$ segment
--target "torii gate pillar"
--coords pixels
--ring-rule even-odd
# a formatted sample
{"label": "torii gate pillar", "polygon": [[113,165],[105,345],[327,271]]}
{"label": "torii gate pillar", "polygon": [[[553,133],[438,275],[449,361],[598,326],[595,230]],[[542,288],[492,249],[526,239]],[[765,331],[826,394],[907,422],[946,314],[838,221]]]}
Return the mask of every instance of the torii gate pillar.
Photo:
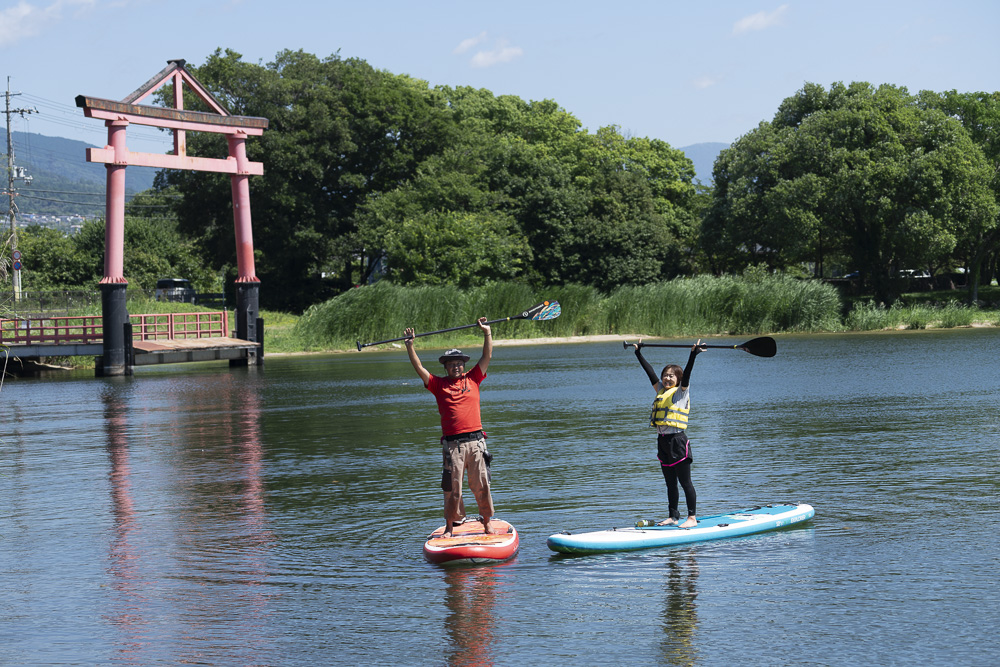
{"label": "torii gate pillar", "polygon": [[[237,173],[231,176],[232,197],[237,256],[236,298],[237,302],[236,314],[237,336],[242,339],[263,342],[262,325],[258,326],[259,314],[259,280],[255,275],[255,267],[253,253],[248,174],[245,140],[246,134],[227,135],[230,158],[236,161]],[[242,365],[252,363],[263,363],[263,358],[254,353],[252,358],[230,360],[230,365]]]}
{"label": "torii gate pillar", "polygon": [[[98,375],[131,375],[131,361],[126,354],[126,331],[129,321],[126,305],[127,281],[123,275],[125,186],[125,168],[130,165],[161,168],[223,172],[231,175],[238,264],[236,321],[238,338],[258,343],[259,347],[249,353],[247,359],[235,360],[239,364],[262,364],[263,327],[259,315],[259,279],[255,277],[248,176],[263,174],[263,165],[247,159],[245,141],[249,135],[260,136],[268,125],[268,119],[230,115],[186,69],[184,60],[170,60],[165,68],[137,90],[120,102],[78,95],[76,102],[87,117],[104,119],[108,128],[108,146],[87,149],[87,162],[105,162],[107,169],[106,230],[104,276],[101,281],[104,349],[98,365]],[[174,152],[166,155],[129,152],[126,145],[126,130],[130,122],[169,129],[174,133]],[[186,156],[186,131],[198,131],[226,134],[229,154],[225,160]],[[173,108],[138,104],[167,82],[173,82]],[[213,112],[184,111],[184,86],[202,100]]]}

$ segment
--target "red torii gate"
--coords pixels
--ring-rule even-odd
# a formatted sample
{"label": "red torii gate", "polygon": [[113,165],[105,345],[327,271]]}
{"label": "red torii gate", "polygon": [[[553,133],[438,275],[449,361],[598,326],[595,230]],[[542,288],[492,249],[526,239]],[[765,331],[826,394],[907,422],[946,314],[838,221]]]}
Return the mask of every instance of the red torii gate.
{"label": "red torii gate", "polygon": [[[103,148],[87,148],[87,162],[104,162],[107,168],[105,257],[104,276],[101,280],[104,352],[98,367],[98,374],[108,376],[131,374],[125,351],[125,326],[129,321],[126,305],[126,280],[123,274],[125,187],[125,169],[128,165],[161,168],[231,173],[238,272],[236,317],[238,338],[261,343],[263,335],[258,326],[259,302],[259,279],[255,277],[248,176],[263,174],[263,164],[247,160],[245,143],[247,136],[260,136],[269,124],[267,118],[231,116],[185,67],[185,60],[168,60],[168,66],[123,100],[115,101],[79,95],[75,104],[84,110],[85,116],[104,120],[108,130],[108,145]],[[172,129],[175,149],[169,154],[132,153],[126,147],[126,129],[130,123]],[[186,156],[186,131],[199,131],[226,134],[229,156],[223,159]],[[138,104],[169,81],[174,85],[173,108]],[[184,85],[210,107],[215,113],[184,110],[183,97]],[[247,363],[256,364],[262,361],[255,352]]]}

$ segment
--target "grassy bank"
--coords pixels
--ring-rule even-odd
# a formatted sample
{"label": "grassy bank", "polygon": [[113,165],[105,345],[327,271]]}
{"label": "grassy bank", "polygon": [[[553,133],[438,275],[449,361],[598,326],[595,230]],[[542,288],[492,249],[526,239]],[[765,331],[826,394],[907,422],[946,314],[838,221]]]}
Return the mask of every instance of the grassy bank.
{"label": "grassy bank", "polygon": [[888,307],[868,301],[862,301],[855,304],[845,318],[845,329],[853,331],[866,331],[890,329],[907,329],[950,328],[977,325],[1000,326],[1000,311],[972,307],[953,301],[942,304],[925,304],[917,303],[906,305],[903,301]]}
{"label": "grassy bank", "polygon": [[[493,326],[497,339],[633,334],[663,337],[720,335],[754,335],[766,333],[852,331],[962,327],[975,325],[1000,326],[1000,287],[985,287],[979,296],[991,307],[980,308],[965,306],[956,299],[963,294],[953,291],[910,293],[888,308],[864,299],[845,302],[834,287],[818,282],[779,276],[749,274],[744,276],[715,277],[703,276],[636,287],[622,287],[607,296],[588,286],[563,286],[536,292],[523,285],[497,284],[464,292],[452,287],[399,287],[385,283],[355,289],[308,310],[287,333],[286,344],[305,351],[353,349],[358,339],[363,343],[399,337],[407,326],[414,326],[417,332],[437,330],[474,322],[481,314],[493,319],[516,314],[528,306],[546,299],[559,301],[564,315],[548,322],[514,321]],[[473,329],[418,340],[418,345],[441,347],[474,343],[480,338]]]}
{"label": "grassy bank", "polygon": [[[473,323],[482,314],[493,320],[514,315],[543,300],[560,301],[563,314],[555,320],[538,322],[517,320],[493,325],[496,339],[638,334],[661,337],[688,337],[718,335],[754,335],[785,332],[859,331],[958,327],[976,325],[1000,326],[1000,286],[983,288],[979,296],[990,307],[978,308],[965,306],[956,299],[963,294],[952,291],[911,293],[889,308],[862,298],[845,300],[829,285],[779,276],[749,274],[735,277],[698,277],[636,287],[623,287],[606,296],[589,286],[560,286],[537,292],[522,284],[500,283],[465,291],[454,287],[399,287],[386,282],[354,289],[298,315],[268,310],[260,312],[265,324],[265,354],[347,350],[356,349],[356,344],[400,337],[408,325],[425,332]],[[179,303],[159,302],[140,295],[128,299],[130,313],[158,313],[215,310]],[[481,339],[475,328],[418,339],[418,346],[441,347],[474,345]],[[92,358],[64,357],[54,362],[86,367],[94,365]],[[100,305],[90,309],[73,315],[100,315]]]}
{"label": "grassy bank", "polygon": [[[537,293],[522,285],[500,283],[466,291],[450,287],[399,287],[385,282],[355,289],[309,309],[298,321],[291,336],[307,350],[350,349],[359,340],[364,343],[400,337],[407,326],[413,326],[418,332],[438,330],[474,322],[481,314],[493,319],[514,315],[542,300],[555,300],[561,303],[563,315],[556,320],[539,322],[519,321],[496,324],[495,337],[506,339],[640,333],[650,336],[668,336],[730,334],[738,335],[782,331],[840,330],[840,299],[834,288],[818,282],[797,280],[783,276],[714,278],[703,276],[638,287],[622,287],[606,297],[594,288],[579,286],[560,286]],[[466,331],[435,336],[432,344],[438,347],[478,338],[478,334]]]}

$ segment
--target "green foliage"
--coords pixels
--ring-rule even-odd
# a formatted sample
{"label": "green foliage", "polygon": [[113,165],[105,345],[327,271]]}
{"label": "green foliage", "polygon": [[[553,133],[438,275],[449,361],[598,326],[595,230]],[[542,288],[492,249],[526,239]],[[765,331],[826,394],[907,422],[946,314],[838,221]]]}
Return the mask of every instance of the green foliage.
{"label": "green foliage", "polygon": [[[77,234],[70,236],[49,228],[31,226],[19,233],[18,238],[26,268],[23,278],[24,290],[74,289],[96,287],[104,274],[105,225],[103,220],[88,220]],[[169,219],[154,219],[126,217],[124,224],[124,274],[131,288],[137,290],[153,290],[157,279],[165,277],[182,277],[191,280],[197,291],[221,291],[217,276],[209,271],[195,246],[181,236]]]}
{"label": "green foliage", "polygon": [[[456,102],[456,116],[461,119],[461,143],[425,161],[412,181],[367,203],[359,213],[359,233],[366,246],[385,249],[390,279],[405,285],[433,281],[428,274],[395,269],[436,256],[424,239],[413,233],[412,227],[434,228],[443,214],[429,215],[426,211],[474,214],[474,219],[509,219],[506,244],[526,241],[528,248],[517,251],[501,272],[479,269],[481,277],[454,276],[452,264],[438,262],[439,281],[462,285],[500,279],[522,279],[537,284],[590,284],[607,291],[621,284],[637,284],[675,275],[684,270],[684,248],[693,245],[695,223],[691,162],[663,142],[623,138],[615,128],[604,128],[595,136],[580,133],[556,105],[518,105],[508,98],[493,99],[486,90],[473,95],[464,89]],[[473,235],[464,240],[466,257],[493,253]],[[484,133],[502,129],[505,133],[493,136]],[[498,252],[512,254],[501,245]],[[536,143],[540,136],[550,143]],[[544,131],[537,129],[547,119]]]}
{"label": "green foliage", "polygon": [[640,332],[657,336],[700,335],[716,333],[747,334],[785,331],[835,330],[839,328],[839,298],[834,288],[813,280],[799,280],[782,275],[766,276],[751,271],[747,276],[725,276],[717,278],[704,276],[636,287],[622,287],[608,298],[608,328],[613,332]]}
{"label": "green foliage", "polygon": [[898,301],[889,307],[867,300],[855,304],[845,317],[845,325],[848,330],[865,331],[903,328],[907,329],[946,328],[968,326],[983,319],[982,314],[978,309],[951,301],[942,306],[922,304],[905,305]]}
{"label": "green foliage", "polygon": [[387,276],[400,284],[454,285],[465,287],[483,284],[491,281],[512,279],[522,273],[530,255],[526,240],[519,232],[512,220],[498,213],[485,212],[480,213],[429,212],[406,219],[383,237],[384,248],[388,259]]}
{"label": "green foliage", "polygon": [[[542,294],[518,283],[493,283],[465,291],[453,287],[399,286],[383,281],[373,286],[357,288],[309,309],[296,323],[295,336],[313,349],[346,348],[356,341],[370,342],[401,337],[406,327],[413,326],[418,333],[474,323],[482,315],[494,320],[515,315],[538,301],[558,300],[564,314],[552,321],[514,321],[495,325],[494,334],[497,339],[628,333],[661,336],[756,333],[839,329],[839,299],[834,289],[816,281],[803,281],[783,276],[752,275],[748,277],[699,277],[641,286],[625,286],[604,297],[594,286],[566,285],[550,288]],[[471,336],[468,332],[434,337],[433,345],[439,346]]]}
{"label": "green foliage", "polygon": [[[262,293],[262,301],[299,309],[364,281],[362,256],[369,267],[381,259],[390,279],[403,285],[450,284],[466,287],[499,280],[517,280],[537,284],[588,283],[604,289],[676,275],[684,266],[684,249],[695,245],[693,164],[679,151],[658,140],[623,137],[616,128],[602,128],[596,136],[580,130],[580,122],[552,100],[528,101],[465,87],[429,87],[426,82],[377,70],[361,60],[283,51],[268,65],[246,64],[238,53],[217,51],[192,72],[234,113],[270,119],[264,136],[247,141],[248,158],[266,162],[264,177],[253,181],[253,217],[267,222],[254,228],[256,270],[263,282],[282,285],[282,289]],[[176,209],[182,230],[207,250],[216,271],[233,265],[231,196],[225,176],[177,171],[164,173],[157,186],[173,186],[183,197]],[[227,154],[223,139],[202,133],[188,137],[191,154],[220,157]]]}
{"label": "green foliage", "polygon": [[24,267],[22,274],[22,288],[31,291],[80,286],[88,283],[92,278],[85,259],[73,239],[55,229],[32,225],[18,232],[18,248],[22,255]]}
{"label": "green foliage", "polygon": [[713,205],[703,225],[703,244],[718,269],[732,269],[762,260],[779,269],[810,261],[820,269],[830,259],[858,268],[879,300],[890,301],[898,294],[897,270],[945,264],[970,229],[980,229],[996,217],[997,205],[989,186],[992,173],[988,160],[956,119],[915,99],[903,88],[855,83],[850,85],[834,84],[828,91],[812,83],[782,103],[772,122],[761,124],[721,154],[714,172],[716,186]]}
{"label": "green foliage", "polygon": [[[464,291],[451,286],[397,286],[385,280],[374,285],[352,289],[327,302],[313,306],[305,312],[296,324],[295,335],[311,349],[330,349],[352,344],[356,341],[367,342],[401,337],[405,328],[413,327],[417,333],[439,330],[473,323],[481,316],[496,319],[513,316],[536,303],[553,297],[538,297],[526,286],[515,283],[492,283]],[[530,322],[514,321],[497,325],[494,330],[496,338],[512,338],[538,336],[541,330],[548,335],[564,335],[553,332],[558,319],[549,322]],[[439,345],[451,338],[440,336],[435,341]],[[457,334],[459,338],[470,335],[466,332]]]}
{"label": "green foliage", "polygon": [[[993,169],[989,183],[994,200],[1000,202],[1000,92],[959,93],[953,90],[943,93],[921,91],[919,101],[925,108],[940,110],[949,117],[957,119]],[[969,302],[977,301],[980,287],[990,285],[997,269],[997,255],[1000,251],[1000,221],[995,206],[991,211],[988,202],[979,201],[978,193],[968,191],[961,200],[954,202],[955,206],[969,208],[968,223],[959,230],[955,257],[969,270]]]}

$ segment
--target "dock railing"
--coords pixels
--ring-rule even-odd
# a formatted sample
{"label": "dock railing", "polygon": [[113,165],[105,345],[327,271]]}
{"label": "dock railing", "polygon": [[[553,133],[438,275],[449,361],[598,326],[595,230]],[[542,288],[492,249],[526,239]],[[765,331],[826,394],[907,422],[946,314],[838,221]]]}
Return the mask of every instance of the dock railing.
{"label": "dock railing", "polygon": [[[55,316],[57,317],[0,319],[0,344],[15,345],[98,343],[103,341],[102,316]],[[223,337],[229,336],[228,311],[131,315],[130,320],[133,325],[133,340],[160,340]]]}

